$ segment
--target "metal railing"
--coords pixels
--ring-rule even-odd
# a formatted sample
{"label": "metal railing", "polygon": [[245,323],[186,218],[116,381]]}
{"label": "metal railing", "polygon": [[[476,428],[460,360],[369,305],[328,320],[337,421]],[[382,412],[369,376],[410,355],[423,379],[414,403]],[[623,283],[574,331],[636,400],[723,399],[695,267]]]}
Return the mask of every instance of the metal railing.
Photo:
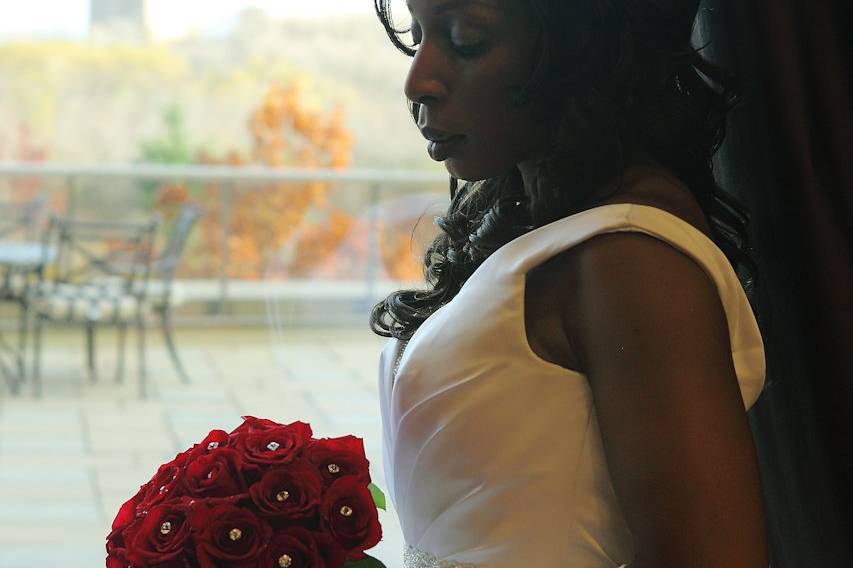
{"label": "metal railing", "polygon": [[[234,196],[272,184],[295,184],[309,182],[331,183],[342,196],[344,191],[350,200],[355,194],[366,207],[369,236],[366,276],[363,280],[365,300],[370,301],[399,286],[402,282],[382,278],[380,273],[379,226],[382,214],[380,204],[384,200],[409,194],[434,195],[435,212],[446,208],[448,176],[441,173],[398,170],[354,169],[341,170],[281,168],[254,166],[124,164],[89,164],[0,162],[0,192],[5,190],[7,197],[17,184],[27,181],[33,186],[44,187],[45,191],[63,194],[66,215],[75,216],[82,209],[97,209],[98,203],[86,205],[84,197],[97,186],[99,192],[142,192],[144,187],[155,187],[159,184],[192,183],[217,185],[221,201],[215,208],[219,215],[220,251],[218,273],[195,283],[196,299],[210,303],[208,315],[227,315],[229,304],[236,300],[259,299],[257,284],[267,286],[282,297],[297,294],[334,294],[334,290],[322,290],[305,282],[295,282],[289,287],[282,283],[258,283],[239,281],[229,274],[229,242],[231,238]],[[352,288],[354,282],[340,282],[337,289]],[[412,211],[413,219],[427,212]]]}

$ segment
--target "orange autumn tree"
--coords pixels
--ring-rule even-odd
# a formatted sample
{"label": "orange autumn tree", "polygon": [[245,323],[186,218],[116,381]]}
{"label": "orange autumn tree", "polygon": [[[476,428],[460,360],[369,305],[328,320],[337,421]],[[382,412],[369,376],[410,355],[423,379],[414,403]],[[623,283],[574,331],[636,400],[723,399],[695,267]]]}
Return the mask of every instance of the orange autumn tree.
{"label": "orange autumn tree", "polygon": [[[254,206],[245,208],[240,212],[245,216],[234,219],[242,239],[237,239],[238,254],[260,250],[259,244],[269,243],[275,251],[295,237],[295,254],[288,267],[288,274],[292,276],[307,276],[324,260],[332,256],[355,223],[355,219],[342,209],[331,207],[328,198],[333,184],[313,181],[294,184],[273,183],[248,194]],[[351,164],[353,139],[345,127],[345,117],[342,107],[334,107],[327,117],[303,105],[301,83],[286,86],[275,85],[268,92],[259,108],[252,113],[249,124],[253,139],[253,158],[255,162],[271,166],[294,165],[298,167],[344,169]],[[323,210],[327,213],[325,222],[306,224],[306,215],[311,208]]]}
{"label": "orange autumn tree", "polygon": [[[228,255],[227,272],[231,278],[256,279],[264,277],[273,255],[286,248],[287,265],[276,264],[277,275],[287,277],[316,277],[333,278],[358,274],[364,270],[368,256],[369,228],[366,223],[331,203],[329,197],[334,184],[320,181],[306,182],[272,182],[236,188],[228,194],[220,184],[208,184],[196,193],[205,207],[205,215],[201,218],[195,253],[187,255],[187,261],[181,272],[186,276],[208,277],[219,273],[224,252]],[[198,164],[255,165],[282,167],[343,169],[351,165],[353,139],[346,127],[344,110],[338,105],[325,115],[307,106],[301,82],[287,85],[274,84],[249,116],[248,125],[252,141],[250,157],[233,150],[220,158],[201,151],[192,160]],[[379,234],[380,260],[387,274],[393,279],[414,281],[422,278],[421,251],[413,251],[409,227],[384,227],[380,219]],[[161,186],[155,205],[167,220],[173,218],[181,204],[192,199],[194,194],[183,185]],[[229,212],[227,250],[223,251],[221,220],[226,207]]]}
{"label": "orange autumn tree", "polygon": [[423,280],[424,268],[421,256],[424,251],[419,251],[421,255],[413,254],[414,241],[409,232],[403,227],[399,227],[394,230],[381,230],[380,253],[382,263],[391,278],[396,280],[412,282]]}
{"label": "orange autumn tree", "polygon": [[[254,280],[263,276],[269,252],[277,250],[297,234],[305,225],[307,212],[312,208],[327,209],[331,184],[324,182],[299,182],[293,183],[271,182],[244,188],[236,186],[230,196],[230,203],[224,202],[228,197],[220,184],[207,184],[200,192],[199,199],[205,206],[205,213],[200,222],[200,238],[194,260],[182,273],[195,276],[209,276],[216,273],[223,259],[222,240],[222,219],[225,206],[230,210],[227,246],[229,277]],[[193,161],[200,164],[241,166],[246,165],[286,166],[304,168],[347,168],[351,162],[352,137],[345,126],[345,115],[342,108],[336,107],[326,116],[306,106],[301,83],[287,85],[273,85],[265,95],[259,106],[251,112],[248,124],[252,140],[252,150],[249,158],[234,150],[219,158],[199,151]],[[162,185],[154,204],[169,220],[181,204],[192,199],[193,195],[184,185]],[[289,270],[294,276],[310,269],[311,254],[299,255]],[[341,240],[339,228],[326,227],[326,231],[312,232],[312,239]],[[345,213],[338,211],[331,217],[336,225],[348,217]]]}
{"label": "orange autumn tree", "polygon": [[[290,276],[319,276],[331,278],[357,273],[367,263],[370,228],[364,221],[329,203],[330,183],[311,182],[287,187],[272,183],[264,197],[259,191],[255,198],[257,207],[244,209],[252,214],[237,221],[242,235],[258,235],[259,239],[273,239],[276,250],[292,239],[293,251],[285,272]],[[253,138],[253,162],[274,166],[295,164],[301,167],[319,167],[343,169],[351,164],[352,137],[345,128],[345,116],[342,107],[335,107],[325,119],[317,112],[307,109],[302,102],[303,92],[300,83],[287,86],[277,85],[270,89],[259,108],[252,115],[249,122]],[[380,220],[379,233],[380,259],[385,270],[392,279],[414,281],[423,278],[423,269],[420,258],[424,250],[413,251],[409,226],[399,226],[384,230]],[[326,214],[322,222],[305,223],[306,215],[311,208],[324,210]],[[245,258],[260,248],[243,238],[236,243]],[[264,227],[277,227],[276,231],[265,231]]]}

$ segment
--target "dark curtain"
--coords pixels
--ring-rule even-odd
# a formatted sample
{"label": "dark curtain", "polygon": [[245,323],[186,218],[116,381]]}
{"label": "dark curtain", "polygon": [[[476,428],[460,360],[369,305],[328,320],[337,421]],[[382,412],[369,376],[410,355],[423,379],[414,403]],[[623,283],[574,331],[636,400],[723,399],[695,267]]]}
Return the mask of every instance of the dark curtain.
{"label": "dark curtain", "polygon": [[849,16],[850,0],[706,0],[701,3],[693,38],[694,47],[711,42],[703,52],[708,58],[732,71],[740,80],[745,100],[731,115],[726,141],[713,162],[718,183],[739,197],[753,213],[751,235],[761,274],[755,297],[758,319],[765,337],[768,385],[749,415],[761,467],[773,568],[853,567],[853,314],[853,30]]}

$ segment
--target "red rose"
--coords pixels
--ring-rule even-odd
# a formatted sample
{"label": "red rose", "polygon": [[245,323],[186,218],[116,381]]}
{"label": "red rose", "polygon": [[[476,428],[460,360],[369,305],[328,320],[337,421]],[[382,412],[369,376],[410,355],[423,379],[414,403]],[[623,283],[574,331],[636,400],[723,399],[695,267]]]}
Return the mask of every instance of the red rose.
{"label": "red rose", "polygon": [[229,440],[229,434],[222,430],[212,430],[209,433],[201,443],[194,446],[190,451],[190,460],[194,460],[200,456],[205,455],[216,449],[227,447]]}
{"label": "red rose", "polygon": [[112,553],[114,551],[126,548],[126,545],[123,534],[123,528],[119,528],[111,531],[107,537],[106,546],[106,550],[108,554]]}
{"label": "red rose", "polygon": [[234,449],[222,448],[200,456],[188,464],[183,479],[184,486],[189,495],[195,497],[226,497],[245,492],[246,488],[240,470],[240,455]]}
{"label": "red rose", "polygon": [[126,550],[122,548],[120,549],[115,549],[109,552],[106,561],[106,568],[128,568],[129,564],[126,555]]}
{"label": "red rose", "polygon": [[287,564],[292,567],[343,568],[346,561],[365,558],[364,551],[378,544],[382,534],[375,505],[369,490],[369,465],[361,439],[354,436],[313,440],[310,424],[298,421],[286,425],[246,415],[242,424],[230,433],[212,429],[204,440],[160,467],[154,477],[120,508],[107,538],[107,568],[252,568]]}
{"label": "red rose", "polygon": [[348,553],[348,558],[359,558],[362,552],[376,545],[381,539],[382,533],[378,518],[378,512],[367,486],[355,476],[345,476],[337,480],[328,488],[320,505],[320,514],[323,524],[331,535]]}
{"label": "red rose", "polygon": [[243,416],[244,422],[230,433],[233,435],[248,432],[260,431],[284,426],[284,425],[268,419],[263,419],[250,416]]}
{"label": "red rose", "polygon": [[222,504],[210,507],[201,501],[191,512],[190,519],[195,534],[196,552],[200,568],[255,568],[261,549],[268,543],[272,531],[268,524],[257,516],[250,510],[230,504]]}
{"label": "red rose", "polygon": [[265,567],[288,566],[292,568],[342,568],[345,562],[346,552],[327,535],[323,533],[313,532],[298,526],[284,527],[275,533],[267,548],[260,565]]}
{"label": "red rose", "polygon": [[183,475],[184,467],[189,458],[190,449],[180,454],[172,461],[160,467],[154,477],[147,485],[148,489],[136,510],[148,510],[168,498],[177,497],[181,495],[181,483]]}
{"label": "red rose", "polygon": [[150,489],[151,482],[141,486],[135,495],[121,506],[111,526],[112,531],[107,538],[107,548],[108,552],[112,548],[125,546],[122,536],[122,531],[136,519],[138,506],[142,503],[144,497]]}
{"label": "red rose", "polygon": [[299,459],[286,466],[279,466],[266,472],[260,480],[249,488],[250,496],[260,512],[264,515],[286,520],[297,520],[314,514],[320,502],[322,487],[322,480],[314,467],[306,461]]}
{"label": "red rose", "polygon": [[310,440],[312,432],[310,426],[301,422],[295,422],[289,425],[246,433],[236,438],[235,447],[243,456],[244,461],[248,464],[261,465],[277,465],[290,463],[298,456],[306,443]]}
{"label": "red rose", "polygon": [[[112,531],[108,537],[107,548],[108,556],[114,552],[119,552],[126,558],[135,536],[143,521],[144,516],[140,515],[132,524],[119,531]],[[130,566],[130,562],[128,560],[123,568]]]}
{"label": "red rose", "polygon": [[112,530],[107,537],[106,550],[109,555],[114,551],[126,549],[129,545],[132,538],[142,521],[143,517],[141,514],[137,519],[127,526],[117,528]]}
{"label": "red rose", "polygon": [[305,457],[317,467],[324,481],[326,487],[336,480],[347,475],[353,475],[359,478],[366,485],[371,482],[369,474],[369,462],[366,458],[363,445],[363,440],[351,435],[337,438],[326,438],[310,442],[305,450]]}
{"label": "red rose", "polygon": [[172,467],[176,467],[181,468],[187,464],[191,457],[192,450],[188,449],[176,455],[176,457],[171,461],[160,466],[158,472],[166,468]]}
{"label": "red rose", "polygon": [[153,507],[141,521],[138,527],[134,526],[132,533],[125,536],[128,542],[127,560],[135,566],[142,567],[182,568],[186,565],[187,555],[186,546],[189,542],[190,536],[190,528],[186,515],[186,508],[179,504],[171,503],[165,503]]}

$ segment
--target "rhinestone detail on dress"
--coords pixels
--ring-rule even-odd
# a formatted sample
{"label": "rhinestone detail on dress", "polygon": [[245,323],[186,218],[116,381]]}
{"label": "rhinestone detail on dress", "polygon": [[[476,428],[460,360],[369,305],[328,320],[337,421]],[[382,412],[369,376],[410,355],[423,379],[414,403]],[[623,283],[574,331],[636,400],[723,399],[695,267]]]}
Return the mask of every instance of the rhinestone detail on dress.
{"label": "rhinestone detail on dress", "polygon": [[439,559],[435,555],[421,551],[409,545],[404,553],[404,568],[477,568],[476,565],[468,563],[460,563],[455,561],[443,560]]}

